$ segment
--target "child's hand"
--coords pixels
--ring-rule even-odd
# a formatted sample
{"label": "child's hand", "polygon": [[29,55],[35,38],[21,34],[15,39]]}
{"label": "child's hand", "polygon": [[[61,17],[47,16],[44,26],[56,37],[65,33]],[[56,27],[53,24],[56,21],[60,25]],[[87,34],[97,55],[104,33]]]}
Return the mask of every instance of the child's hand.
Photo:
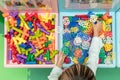
{"label": "child's hand", "polygon": [[93,36],[99,36],[99,32],[101,31],[102,27],[102,23],[99,21],[97,21],[97,24],[93,24],[93,29],[94,33]]}
{"label": "child's hand", "polygon": [[61,51],[58,55],[58,60],[56,66],[59,66],[57,67],[62,68],[62,65],[64,61],[65,57],[64,53],[62,52]]}

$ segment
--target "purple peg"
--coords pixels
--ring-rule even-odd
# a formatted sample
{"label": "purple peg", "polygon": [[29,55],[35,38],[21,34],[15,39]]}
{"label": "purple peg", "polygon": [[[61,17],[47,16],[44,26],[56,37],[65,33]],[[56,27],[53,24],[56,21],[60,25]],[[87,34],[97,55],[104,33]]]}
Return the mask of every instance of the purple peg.
{"label": "purple peg", "polygon": [[24,59],[28,59],[27,58],[23,53],[23,55],[17,54],[17,57],[20,57]]}
{"label": "purple peg", "polygon": [[39,58],[34,58],[37,60],[39,60]]}
{"label": "purple peg", "polygon": [[17,10],[16,12],[14,11],[9,13],[9,14],[11,14],[9,15],[15,18],[16,18],[18,14]]}
{"label": "purple peg", "polygon": [[35,49],[35,48],[31,42],[29,42],[29,45],[33,48],[31,49]]}
{"label": "purple peg", "polygon": [[21,63],[25,64],[26,63],[24,59],[21,59]]}
{"label": "purple peg", "polygon": [[37,50],[33,49],[29,52],[32,53],[36,53],[36,51]]}
{"label": "purple peg", "polygon": [[52,62],[48,61],[46,61],[45,64],[52,64]]}
{"label": "purple peg", "polygon": [[11,15],[9,16],[14,16],[13,12],[8,13]]}
{"label": "purple peg", "polygon": [[14,33],[14,30],[12,29],[10,29],[10,33]]}
{"label": "purple peg", "polygon": [[44,28],[40,27],[39,29],[43,32],[49,35],[50,33],[45,30]]}
{"label": "purple peg", "polygon": [[21,61],[22,58],[19,56],[17,56],[17,60]]}
{"label": "purple peg", "polygon": [[12,35],[11,33],[11,38],[14,37],[13,33]]}
{"label": "purple peg", "polygon": [[31,32],[30,35],[33,36],[34,36],[34,32]]}
{"label": "purple peg", "polygon": [[42,61],[43,62],[44,61],[43,56],[44,55],[40,55],[39,57],[41,62]]}
{"label": "purple peg", "polygon": [[8,60],[12,60],[12,50],[8,50]]}
{"label": "purple peg", "polygon": [[17,61],[18,59],[21,63],[25,64],[25,59],[23,59],[19,56],[17,56]]}
{"label": "purple peg", "polygon": [[29,35],[34,36],[34,31],[33,33],[30,29],[28,32],[28,34],[31,34]]}
{"label": "purple peg", "polygon": [[28,41],[24,44],[27,46],[29,46],[29,41]]}
{"label": "purple peg", "polygon": [[43,26],[37,23],[36,24],[42,32],[43,32],[48,35],[50,35],[50,32],[47,31],[42,27]]}
{"label": "purple peg", "polygon": [[10,33],[11,39],[14,35],[14,33],[13,29],[10,29],[9,35]]}
{"label": "purple peg", "polygon": [[43,55],[40,55],[38,59],[38,57],[34,59],[39,60],[43,62],[44,62]]}
{"label": "purple peg", "polygon": [[26,57],[24,54],[21,56],[23,59],[27,59],[27,55]]}

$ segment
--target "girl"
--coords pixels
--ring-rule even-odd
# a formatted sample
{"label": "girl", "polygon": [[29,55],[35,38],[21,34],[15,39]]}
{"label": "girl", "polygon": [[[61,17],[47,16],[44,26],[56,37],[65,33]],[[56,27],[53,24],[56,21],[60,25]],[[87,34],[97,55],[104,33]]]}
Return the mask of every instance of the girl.
{"label": "girl", "polygon": [[69,67],[69,68],[62,72],[62,65],[65,57],[64,53],[60,52],[58,58],[59,58],[57,63],[55,67],[54,67],[52,71],[48,77],[49,80],[96,80],[95,77],[98,63],[99,55],[100,50],[103,45],[101,38],[99,37],[99,33],[102,27],[102,23],[98,21],[97,20],[97,24],[93,24],[93,30],[94,32],[93,37],[90,48],[88,53],[89,55],[87,65],[75,64]]}

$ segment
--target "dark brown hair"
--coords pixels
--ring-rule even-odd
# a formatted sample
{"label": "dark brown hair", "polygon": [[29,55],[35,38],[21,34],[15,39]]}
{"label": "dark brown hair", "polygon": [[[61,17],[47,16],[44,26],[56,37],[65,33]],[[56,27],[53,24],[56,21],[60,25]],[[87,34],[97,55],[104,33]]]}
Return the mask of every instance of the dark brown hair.
{"label": "dark brown hair", "polygon": [[96,80],[93,72],[90,68],[84,65],[76,64],[73,65],[64,71],[63,72],[60,76],[58,80]]}

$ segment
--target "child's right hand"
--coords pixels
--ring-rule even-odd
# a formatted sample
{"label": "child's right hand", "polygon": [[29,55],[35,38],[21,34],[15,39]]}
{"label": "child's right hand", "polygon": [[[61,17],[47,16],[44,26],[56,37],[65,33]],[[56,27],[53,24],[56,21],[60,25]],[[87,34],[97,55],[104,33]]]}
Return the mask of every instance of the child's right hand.
{"label": "child's right hand", "polygon": [[94,33],[93,36],[99,36],[99,32],[101,31],[102,27],[102,23],[99,21],[97,21],[97,24],[93,24],[93,29]]}
{"label": "child's right hand", "polygon": [[59,52],[58,56],[58,60],[56,66],[59,66],[57,67],[62,68],[62,66],[64,62],[65,57],[66,57],[63,52]]}

